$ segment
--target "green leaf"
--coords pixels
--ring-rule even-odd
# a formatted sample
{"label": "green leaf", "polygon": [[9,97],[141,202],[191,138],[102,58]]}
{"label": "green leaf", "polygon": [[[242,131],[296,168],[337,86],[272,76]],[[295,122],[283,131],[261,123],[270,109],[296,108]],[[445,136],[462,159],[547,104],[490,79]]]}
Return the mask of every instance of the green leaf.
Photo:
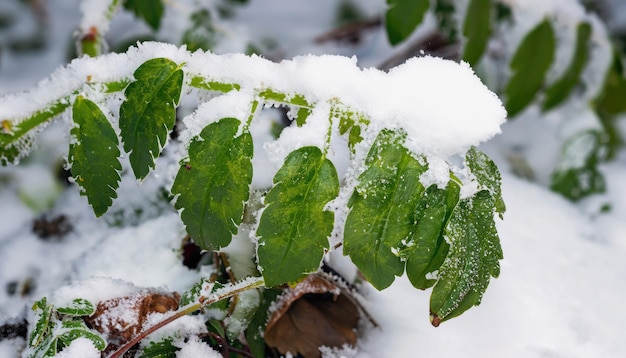
{"label": "green leaf", "polygon": [[526,35],[516,52],[510,64],[513,74],[504,92],[506,97],[506,107],[509,117],[512,118],[532,102],[544,82],[545,76],[554,59],[555,45],[555,37],[553,29],[549,20],[545,19]]}
{"label": "green leaf", "polygon": [[407,38],[423,20],[424,15],[430,6],[430,0],[387,0],[388,8],[385,17],[385,22],[386,30],[389,41],[392,45],[396,45]]}
{"label": "green leaf", "polygon": [[493,196],[495,201],[496,212],[502,217],[506,209],[505,203],[502,198],[501,187],[501,175],[495,163],[485,154],[473,147],[466,153],[466,163],[477,180],[479,185],[479,190],[487,189]]}
{"label": "green leaf", "polygon": [[176,63],[164,58],[156,58],[144,62],[134,73],[135,80],[125,90],[126,101],[123,102],[120,108],[120,128],[125,151],[130,153],[129,157],[133,171],[138,179],[143,179],[154,166],[154,160],[160,153],[167,140],[168,132],[173,129],[176,117],[176,109],[182,88],[183,72]]}
{"label": "green leaf", "polygon": [[159,29],[162,16],[163,16],[164,8],[162,0],[125,0],[124,5],[125,8],[134,12],[136,16],[143,19],[152,29],[156,31]]}
{"label": "green leaf", "polygon": [[408,241],[408,247],[401,251],[401,257],[406,258],[406,274],[413,286],[419,289],[427,289],[436,283],[435,274],[446,258],[450,246],[444,239],[444,230],[451,215],[459,201],[460,187],[455,181],[451,180],[445,190],[440,189],[435,185],[428,188],[426,192],[420,199],[415,211],[415,227]]}
{"label": "green leaf", "polygon": [[448,41],[451,43],[457,42],[458,29],[456,16],[457,10],[456,12],[455,0],[435,0],[434,5],[434,15],[436,16],[438,24],[438,30],[446,36]]}
{"label": "green leaf", "polygon": [[95,103],[79,95],[75,100],[72,111],[72,115],[75,126],[71,130],[70,134],[74,138],[70,143],[68,161],[71,166],[72,175],[81,189],[81,195],[85,195],[97,216],[104,214],[112,204],[113,199],[117,197],[116,191],[119,185],[120,177],[119,173],[122,169],[119,159],[120,155],[118,137],[107,118]]}
{"label": "green leaf", "polygon": [[332,212],[324,210],[325,205],[337,196],[339,191],[339,184],[336,170],[333,164],[327,159],[319,148],[310,146],[295,150],[288,155],[282,167],[273,178],[274,186],[265,198],[266,207],[262,213],[256,234],[259,238],[258,245],[258,259],[267,288],[298,280],[303,274],[318,270],[325,250],[329,247],[328,238],[333,230],[334,216]]}
{"label": "green leaf", "polygon": [[219,92],[226,93],[230,92],[234,90],[239,90],[241,85],[234,83],[227,83],[215,81],[208,81],[202,77],[193,77],[190,82],[190,86],[206,90]]}
{"label": "green leaf", "polygon": [[102,352],[106,347],[107,343],[103,338],[96,334],[92,332],[85,326],[83,328],[71,329],[58,336],[58,338],[65,346],[69,346],[73,341],[79,338],[85,338],[91,341],[95,348]]}
{"label": "green leaf", "polygon": [[158,342],[151,342],[147,347],[143,348],[140,358],[175,358],[177,351],[181,350],[181,348],[174,346],[171,338],[166,338]]}
{"label": "green leaf", "polygon": [[29,346],[34,347],[40,346],[51,329],[50,324],[53,308],[53,306],[48,304],[46,297],[44,297],[33,304],[32,309],[39,317],[31,334],[29,338]]}
{"label": "green leaf", "polygon": [[473,67],[476,64],[484,52],[491,33],[491,16],[492,0],[471,0],[468,7],[463,27],[463,34],[466,38],[466,42],[464,46],[462,58]]}
{"label": "green leaf", "polygon": [[62,314],[72,316],[90,316],[96,312],[95,308],[91,302],[84,299],[78,298],[73,300],[71,305],[67,307],[61,307],[57,308],[57,311]]}
{"label": "green leaf", "polygon": [[252,166],[253,146],[251,134],[247,130],[237,136],[241,122],[234,118],[224,118],[205,127],[198,137],[194,138],[189,146],[189,159],[181,165],[172,187],[172,194],[179,195],[174,206],[182,210],[181,217],[189,234],[202,249],[217,250],[228,245],[242,220],[245,202],[249,199],[249,188],[252,178]]}
{"label": "green leaf", "polygon": [[580,23],[577,29],[577,37],[573,57],[566,71],[560,79],[549,87],[546,91],[546,97],[543,104],[544,111],[554,108],[563,102],[569,95],[579,82],[581,74],[587,62],[589,53],[589,41],[591,36],[592,28],[589,23]]}
{"label": "green leaf", "polygon": [[489,191],[484,190],[477,193],[474,197],[460,201],[450,219],[446,229],[446,238],[450,245],[449,253],[438,273],[438,280],[432,291],[430,303],[431,319],[433,325],[437,326],[442,322],[459,315],[471,307],[480,303],[482,296],[488,285],[491,277],[498,277],[500,272],[499,260],[503,258],[501,248],[494,221],[495,207],[495,200]]}
{"label": "green leaf", "polygon": [[564,145],[560,166],[552,175],[552,180],[551,189],[574,201],[579,200],[593,194],[602,193],[606,191],[606,183],[604,177],[598,168],[603,158],[604,147],[601,134],[595,131],[586,131],[576,135],[568,140]]}
{"label": "green leaf", "polygon": [[427,168],[426,164],[412,157],[408,150],[402,146],[403,136],[388,129],[380,133],[369,152],[365,162],[366,169],[359,178],[359,182],[348,204],[351,209],[346,220],[344,232],[344,254],[349,255],[354,263],[373,286],[380,290],[389,286],[404,270],[404,263],[396,253],[409,238],[413,229],[415,209],[425,189],[419,180],[420,176]]}

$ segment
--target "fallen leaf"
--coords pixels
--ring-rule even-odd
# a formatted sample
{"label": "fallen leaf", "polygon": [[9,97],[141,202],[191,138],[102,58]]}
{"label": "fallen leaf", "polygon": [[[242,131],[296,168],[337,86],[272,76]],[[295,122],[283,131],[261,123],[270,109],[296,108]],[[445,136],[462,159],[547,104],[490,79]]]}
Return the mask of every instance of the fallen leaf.
{"label": "fallen leaf", "polygon": [[287,289],[280,297],[266,327],[264,338],[267,345],[276,349],[283,354],[289,352],[294,355],[299,354],[305,358],[314,357],[322,357],[318,347],[341,347],[346,344],[353,346],[356,342],[356,330],[360,314],[357,306],[348,290],[332,282],[332,275],[312,274],[295,287]]}

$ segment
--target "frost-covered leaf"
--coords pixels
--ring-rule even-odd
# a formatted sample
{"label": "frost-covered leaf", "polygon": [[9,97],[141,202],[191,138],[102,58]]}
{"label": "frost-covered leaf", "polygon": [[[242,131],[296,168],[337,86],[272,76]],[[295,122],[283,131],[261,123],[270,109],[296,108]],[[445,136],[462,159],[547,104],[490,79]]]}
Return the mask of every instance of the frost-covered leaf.
{"label": "frost-covered leaf", "polygon": [[297,280],[304,274],[318,270],[325,250],[329,246],[328,240],[333,228],[334,214],[324,209],[325,205],[337,196],[339,191],[339,184],[336,169],[318,147],[303,147],[292,152],[288,155],[282,167],[275,175],[273,181],[275,185],[266,196],[265,201],[266,207],[261,216],[259,226],[256,233],[259,238],[258,245],[258,259],[266,285],[270,287]]}
{"label": "frost-covered leaf", "polygon": [[292,118],[295,119],[297,126],[301,126],[305,124],[306,120],[312,112],[312,107],[303,95],[297,94],[292,96],[288,96],[287,94],[275,91],[271,89],[267,89],[260,92],[259,96],[265,100],[271,102],[275,102],[283,104],[288,104],[293,105],[291,112],[295,112]]}
{"label": "frost-covered leaf", "polygon": [[532,102],[544,82],[545,76],[554,59],[555,45],[555,37],[553,28],[549,20],[545,19],[526,35],[516,52],[510,64],[511,69],[513,74],[504,92],[506,97],[505,106],[508,112],[509,118],[513,117],[520,112],[528,105]]}
{"label": "frost-covered leaf", "polygon": [[471,171],[476,178],[478,182],[480,190],[486,189],[493,195],[495,202],[496,212],[502,217],[506,209],[505,204],[502,198],[501,187],[501,175],[495,163],[485,154],[473,147],[467,152],[465,160]]}
{"label": "frost-covered leaf", "polygon": [[549,87],[546,91],[546,97],[543,104],[543,110],[548,110],[557,106],[565,100],[579,82],[581,74],[587,62],[589,51],[589,41],[591,36],[592,28],[589,23],[580,23],[577,29],[577,37],[573,57],[566,71],[560,79]]}
{"label": "frost-covered leaf", "polygon": [[477,193],[474,197],[461,200],[450,218],[445,233],[446,239],[450,244],[448,255],[441,267],[438,274],[438,280],[433,289],[430,301],[431,321],[434,326],[438,326],[442,322],[459,315],[473,306],[479,304],[488,285],[491,277],[498,277],[500,272],[499,260],[503,258],[500,244],[494,221],[495,207],[495,201],[490,191],[484,190]]}
{"label": "frost-covered leaf", "polygon": [[91,302],[84,299],[78,298],[73,300],[70,306],[64,307],[58,307],[57,311],[62,314],[72,316],[89,316],[95,313],[95,308]]}
{"label": "frost-covered leaf", "polygon": [[363,140],[361,133],[362,127],[360,126],[369,124],[369,120],[358,114],[350,110],[345,109],[333,108],[333,117],[338,118],[339,122],[338,128],[341,135],[348,133],[348,145],[351,151],[354,152],[355,146]]}
{"label": "frost-covered leaf", "polygon": [[152,29],[156,31],[159,29],[162,16],[163,16],[164,8],[162,0],[124,0],[124,7],[129,10],[133,11],[137,17],[142,18]]}
{"label": "frost-covered leaf", "polygon": [[181,217],[189,234],[202,249],[217,250],[228,245],[242,220],[245,202],[249,199],[249,188],[252,178],[252,164],[253,146],[251,134],[247,130],[237,136],[241,122],[234,118],[223,118],[217,122],[209,124],[189,145],[189,158],[181,165],[171,190],[174,195],[179,195],[174,206],[178,209],[182,209]]}
{"label": "frost-covered leaf", "polygon": [[85,338],[91,341],[95,348],[102,352],[105,349],[107,344],[105,340],[97,334],[91,331],[85,324],[82,320],[74,320],[70,321],[66,321],[62,322],[62,329],[58,330],[58,340],[62,342],[64,346],[68,346],[75,340],[79,338]]}
{"label": "frost-covered leaf", "polygon": [[175,124],[176,110],[182,88],[183,72],[177,64],[165,58],[156,58],[144,62],[134,73],[135,80],[125,90],[126,99],[120,107],[120,123],[121,135],[125,151],[130,153],[129,157],[133,171],[138,179],[144,178],[154,166],[154,160],[160,153],[167,140],[168,132],[172,130]]}
{"label": "frost-covered leaf", "polygon": [[463,51],[462,59],[471,65],[474,66],[485,51],[491,31],[491,18],[492,0],[471,0],[466,13],[463,28],[463,34],[466,40]]}
{"label": "frost-covered leaf", "polygon": [[96,215],[100,216],[105,213],[117,196],[116,191],[119,185],[120,177],[119,173],[122,169],[119,159],[120,153],[118,146],[119,144],[117,135],[106,117],[95,103],[79,95],[75,100],[72,110],[72,115],[75,126],[71,130],[72,140],[69,148],[68,161],[71,166],[71,172],[76,182],[81,188],[81,194],[86,196]]}
{"label": "frost-covered leaf", "polygon": [[419,201],[415,211],[415,226],[409,240],[406,248],[401,251],[401,257],[406,258],[406,274],[413,286],[419,289],[427,289],[436,283],[436,274],[447,255],[450,246],[444,239],[444,229],[459,200],[460,185],[451,179],[446,189],[440,189],[435,185],[430,186]]}
{"label": "frost-covered leaf", "polygon": [[178,352],[181,348],[174,346],[171,338],[166,338],[162,340],[157,342],[150,342],[148,346],[143,348],[140,358],[175,358]]}
{"label": "frost-covered leaf", "polygon": [[409,37],[409,36],[422,21],[424,16],[430,5],[430,0],[413,0],[409,1],[403,0],[387,0],[388,9],[386,10],[385,21],[386,30],[389,41],[392,45],[396,45]]}
{"label": "frost-covered leaf", "polygon": [[51,329],[50,324],[51,318],[52,316],[53,306],[48,304],[46,297],[44,297],[33,304],[32,309],[38,317],[37,321],[33,330],[29,338],[29,345],[32,347],[39,346],[42,342],[50,330]]}
{"label": "frost-covered leaf", "polygon": [[421,174],[427,169],[427,165],[414,158],[407,149],[402,146],[403,136],[388,130],[380,132],[365,161],[366,169],[359,178],[359,182],[348,204],[351,209],[346,220],[344,232],[344,251],[373,286],[380,290],[389,286],[404,270],[404,265],[397,252],[412,233],[415,208],[425,190],[419,179]]}
{"label": "frost-covered leaf", "polygon": [[264,330],[268,321],[270,313],[270,308],[274,303],[283,291],[280,289],[273,289],[269,288],[262,291],[261,302],[246,331],[245,336],[251,352],[255,358],[266,358],[265,351],[266,347],[263,335]]}
{"label": "frost-covered leaf", "polygon": [[0,165],[5,166],[10,163],[17,164],[18,160],[27,155],[33,144],[35,135],[42,125],[64,111],[69,107],[69,101],[62,99],[45,109],[36,112],[31,116],[23,120],[16,124],[7,119],[0,119]]}
{"label": "frost-covered leaf", "polygon": [[603,144],[601,134],[595,131],[586,131],[575,136],[567,141],[564,146],[561,162],[559,166],[552,176],[552,180],[551,189],[574,201],[579,200],[587,196],[598,193],[602,193],[606,191],[606,183],[604,177],[597,167],[602,161]]}

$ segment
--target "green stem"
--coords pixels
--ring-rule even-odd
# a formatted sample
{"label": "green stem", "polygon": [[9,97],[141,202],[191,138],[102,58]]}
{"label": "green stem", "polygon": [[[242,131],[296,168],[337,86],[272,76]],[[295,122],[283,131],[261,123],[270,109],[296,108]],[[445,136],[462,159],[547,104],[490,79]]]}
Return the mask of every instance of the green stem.
{"label": "green stem", "polygon": [[123,345],[108,358],[117,358],[121,357],[131,348],[152,333],[179,318],[196,311],[208,305],[239,294],[244,291],[261,287],[265,284],[262,277],[254,277],[253,279],[245,280],[237,284],[228,285],[213,292],[206,296],[201,296],[198,301],[181,308],[172,315],[166,318],[162,321],[141,332],[131,340]]}

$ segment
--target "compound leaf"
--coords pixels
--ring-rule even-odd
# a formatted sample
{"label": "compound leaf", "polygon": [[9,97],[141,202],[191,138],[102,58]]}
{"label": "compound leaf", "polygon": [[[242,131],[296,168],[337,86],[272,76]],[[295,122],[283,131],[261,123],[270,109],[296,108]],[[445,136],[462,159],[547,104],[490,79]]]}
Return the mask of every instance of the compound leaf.
{"label": "compound leaf", "polygon": [[181,217],[189,234],[197,245],[204,249],[216,250],[228,245],[242,220],[245,202],[249,199],[249,188],[252,178],[252,166],[253,146],[251,134],[247,130],[237,136],[241,122],[234,118],[223,118],[217,122],[212,123],[203,129],[199,136],[193,139],[189,146],[189,159],[181,165],[172,187],[172,193],[178,196],[174,207],[182,209]]}
{"label": "compound leaf", "polygon": [[467,13],[465,17],[463,28],[463,34],[466,39],[463,51],[463,60],[473,66],[475,65],[485,51],[491,31],[491,11],[492,5],[491,0],[471,0],[468,6]]}
{"label": "compound leaf", "polygon": [[117,197],[116,192],[119,185],[120,177],[119,173],[122,169],[119,159],[120,154],[118,138],[110,123],[97,104],[79,95],[73,105],[72,114],[75,125],[71,130],[72,140],[69,149],[68,160],[71,166],[71,171],[76,183],[81,187],[81,194],[86,196],[96,215],[101,217],[112,204],[113,199]]}
{"label": "compound leaf", "polygon": [[95,308],[91,302],[84,299],[78,298],[73,300],[71,305],[67,307],[58,307],[57,310],[61,314],[73,316],[90,316],[96,312]]}
{"label": "compound leaf", "polygon": [[513,117],[520,112],[528,105],[532,102],[544,82],[545,76],[554,59],[555,45],[555,37],[553,28],[548,18],[539,24],[532,30],[528,33],[517,50],[510,64],[513,74],[505,90],[506,102],[505,106],[508,112],[509,117]]}
{"label": "compound leaf", "polygon": [[122,104],[120,110],[120,123],[121,135],[125,151],[130,153],[129,157],[133,171],[138,179],[144,178],[154,166],[154,160],[160,153],[166,142],[168,132],[172,130],[175,123],[176,109],[182,88],[183,72],[176,63],[164,58],[156,58],[144,62],[134,73],[135,81],[129,84],[125,91],[126,100]]}
{"label": "compound leaf", "polygon": [[446,239],[450,244],[450,249],[446,258],[439,271],[438,280],[433,289],[430,301],[431,321],[434,326],[438,326],[441,322],[457,316],[473,306],[478,305],[489,283],[491,277],[498,277],[500,272],[499,260],[503,258],[501,248],[494,221],[495,207],[495,201],[491,193],[487,189],[479,192],[473,197],[461,200],[457,206],[449,221],[445,231]]}
{"label": "compound leaf", "polygon": [[143,19],[152,29],[156,31],[159,29],[162,16],[163,16],[164,8],[162,0],[125,0],[124,7],[128,10],[132,10],[136,16]]}
{"label": "compound leaf", "polygon": [[548,110],[557,106],[563,102],[569,95],[574,88],[578,84],[582,72],[587,62],[589,51],[588,47],[592,29],[590,23],[580,23],[577,29],[577,34],[576,45],[574,51],[573,58],[566,71],[560,79],[549,87],[546,91],[546,97],[543,104],[543,111]]}
{"label": "compound leaf", "polygon": [[386,30],[389,41],[392,45],[396,45],[406,39],[423,20],[424,15],[430,6],[430,0],[414,0],[410,1],[402,0],[387,0],[388,8],[385,17],[385,22]]}
{"label": "compound leaf", "polygon": [[398,251],[408,239],[413,229],[414,212],[425,189],[419,180],[421,174],[427,169],[427,165],[414,158],[401,144],[403,136],[388,130],[380,133],[369,152],[365,162],[367,168],[358,179],[359,182],[348,204],[351,209],[347,217],[344,232],[344,251],[373,286],[380,290],[389,286],[404,270],[404,264],[398,255]]}
{"label": "compound leaf", "polygon": [[437,272],[447,255],[450,246],[444,239],[444,230],[451,215],[459,201],[460,187],[455,181],[451,180],[446,189],[439,189],[436,185],[432,185],[420,199],[415,212],[416,218],[416,225],[409,241],[408,247],[402,251],[401,256],[406,258],[406,274],[413,286],[419,289],[425,289],[435,285]]}
{"label": "compound leaf", "polygon": [[266,286],[270,287],[298,280],[304,274],[317,270],[328,246],[328,238],[333,230],[334,216],[332,212],[324,210],[325,205],[337,196],[339,191],[339,184],[336,170],[333,164],[327,159],[319,148],[310,146],[295,150],[288,155],[282,167],[276,174],[273,180],[275,185],[265,197],[266,207],[261,216],[259,226],[256,233],[259,238],[258,247],[258,258]]}

